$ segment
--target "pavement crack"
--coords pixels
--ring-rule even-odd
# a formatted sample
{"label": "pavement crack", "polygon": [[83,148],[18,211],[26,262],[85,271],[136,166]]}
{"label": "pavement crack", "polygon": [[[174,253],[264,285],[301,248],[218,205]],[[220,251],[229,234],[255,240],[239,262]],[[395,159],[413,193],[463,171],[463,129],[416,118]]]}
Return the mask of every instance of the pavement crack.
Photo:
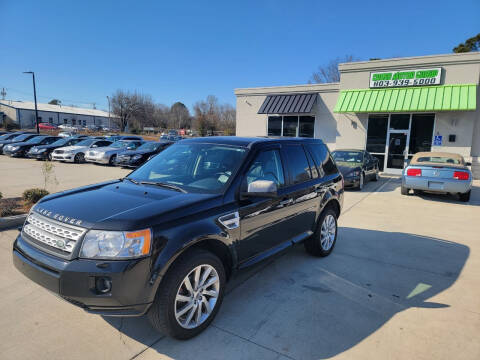
{"label": "pavement crack", "polygon": [[151,348],[157,344],[158,342],[164,338],[165,338],[165,335],[161,335],[161,336],[150,344],[148,345],[142,350],[130,358],[129,360],[132,360],[137,358],[141,355],[147,350]]}

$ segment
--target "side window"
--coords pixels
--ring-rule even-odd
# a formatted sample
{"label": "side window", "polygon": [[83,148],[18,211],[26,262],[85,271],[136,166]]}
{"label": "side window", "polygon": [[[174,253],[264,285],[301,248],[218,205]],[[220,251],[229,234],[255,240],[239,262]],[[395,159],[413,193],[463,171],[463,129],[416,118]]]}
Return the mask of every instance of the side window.
{"label": "side window", "polygon": [[283,168],[281,160],[279,150],[269,150],[259,153],[247,172],[246,179],[247,185],[254,181],[259,180],[269,180],[275,182],[279,188],[285,184]]}
{"label": "side window", "polygon": [[311,179],[310,166],[309,166],[305,152],[301,145],[290,145],[285,147],[285,153],[287,157],[288,168],[289,168],[291,179],[292,184],[300,183]]}
{"label": "side window", "polygon": [[319,172],[318,174],[317,166],[314,161],[312,157],[312,156],[308,150],[309,149],[305,149],[306,155],[307,153],[308,162],[309,162],[312,175],[312,178],[315,179],[319,177]]}
{"label": "side window", "polygon": [[322,168],[325,175],[329,175],[337,173],[337,170],[335,164],[330,155],[325,145],[319,144],[310,144],[308,146],[313,157],[318,166]]}

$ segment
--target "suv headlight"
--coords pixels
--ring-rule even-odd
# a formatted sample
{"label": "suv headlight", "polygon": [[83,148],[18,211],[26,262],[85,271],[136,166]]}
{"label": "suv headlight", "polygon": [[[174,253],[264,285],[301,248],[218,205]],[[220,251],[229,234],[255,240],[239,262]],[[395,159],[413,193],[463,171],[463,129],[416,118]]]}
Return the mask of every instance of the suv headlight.
{"label": "suv headlight", "polygon": [[80,253],[80,257],[84,258],[121,259],[136,258],[150,254],[151,244],[151,229],[138,230],[140,231],[127,232],[92,230],[88,231],[83,241]]}

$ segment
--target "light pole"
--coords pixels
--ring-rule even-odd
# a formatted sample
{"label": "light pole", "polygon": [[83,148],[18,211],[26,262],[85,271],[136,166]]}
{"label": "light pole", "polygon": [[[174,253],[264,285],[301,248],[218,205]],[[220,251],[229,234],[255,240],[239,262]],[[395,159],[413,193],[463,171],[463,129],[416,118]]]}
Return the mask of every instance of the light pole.
{"label": "light pole", "polygon": [[111,128],[110,112],[110,100],[109,96],[106,96],[108,101],[108,126],[110,130]]}
{"label": "light pole", "polygon": [[39,130],[38,115],[37,103],[36,92],[35,76],[34,72],[30,71],[26,72],[22,72],[25,74],[32,74],[33,84],[34,95],[35,113],[35,119],[37,134],[39,134]]}

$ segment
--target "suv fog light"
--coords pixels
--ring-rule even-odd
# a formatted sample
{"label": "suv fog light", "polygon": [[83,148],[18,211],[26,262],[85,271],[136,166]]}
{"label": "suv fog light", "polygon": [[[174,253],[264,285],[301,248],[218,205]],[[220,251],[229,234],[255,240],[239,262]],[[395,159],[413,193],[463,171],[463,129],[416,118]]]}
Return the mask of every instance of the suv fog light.
{"label": "suv fog light", "polygon": [[95,281],[95,287],[97,292],[103,294],[105,294],[110,292],[112,287],[112,283],[110,279],[106,277],[97,277]]}

